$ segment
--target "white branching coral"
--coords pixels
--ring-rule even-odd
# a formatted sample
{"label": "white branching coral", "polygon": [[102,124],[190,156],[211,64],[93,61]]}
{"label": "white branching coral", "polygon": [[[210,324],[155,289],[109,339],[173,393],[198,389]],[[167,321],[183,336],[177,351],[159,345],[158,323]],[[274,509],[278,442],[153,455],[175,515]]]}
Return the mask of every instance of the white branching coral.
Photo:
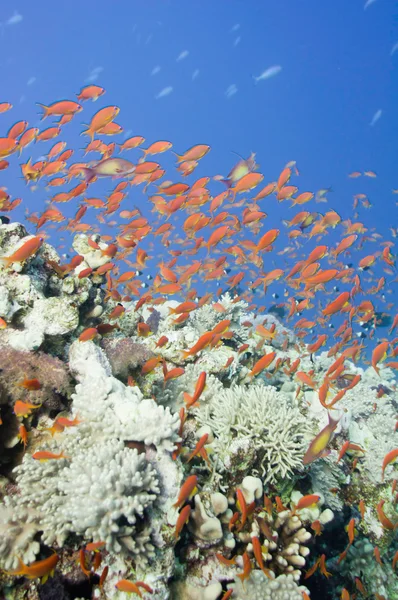
{"label": "white branching coral", "polygon": [[291,575],[281,575],[274,579],[268,579],[262,571],[258,570],[253,570],[248,578],[243,582],[236,576],[233,586],[233,591],[231,598],[238,600],[302,600],[303,596],[301,592],[305,591],[309,595],[308,589],[304,586],[298,586]]}
{"label": "white branching coral", "polygon": [[[107,550],[112,552],[131,551],[135,554],[141,553],[149,554],[154,547],[149,542],[149,535],[143,542],[134,527],[139,519],[144,516],[144,510],[152,505],[159,491],[157,474],[142,454],[133,449],[125,448],[123,442],[109,439],[98,446],[90,446],[87,440],[78,440],[70,435],[63,437],[62,444],[67,458],[58,460],[38,461],[27,455],[22,464],[15,469],[17,483],[23,494],[6,499],[6,507],[13,510],[13,519],[30,513],[28,518],[40,523],[41,541],[51,546],[55,541],[61,547],[70,533],[74,533],[88,540],[102,540],[106,542]],[[4,538],[13,534],[11,528]]]}
{"label": "white branching coral", "polygon": [[33,562],[40,548],[39,542],[34,539],[40,528],[39,523],[32,521],[31,517],[35,514],[31,509],[24,507],[18,507],[17,515],[10,503],[7,508],[4,504],[0,508],[0,550],[1,564],[3,568],[9,570],[17,567],[18,562],[17,555],[26,563]]}
{"label": "white branching coral", "polygon": [[[68,428],[40,445],[40,449],[63,456],[43,461],[36,460],[27,453],[22,462],[15,470],[19,493],[5,498],[5,510],[0,529],[5,532],[1,547],[5,549],[0,558],[2,565],[9,566],[10,557],[30,551],[29,559],[40,547],[32,548],[32,533],[41,532],[41,542],[51,545],[55,542],[61,547],[69,534],[77,535],[86,541],[97,540],[105,541],[108,552],[124,554],[134,558],[136,563],[147,560],[154,552],[154,544],[163,545],[160,525],[180,483],[177,470],[171,455],[178,437],[179,417],[150,399],[143,399],[140,389],[128,387],[111,375],[110,365],[103,351],[92,342],[75,342],[70,349],[70,369],[79,381],[73,399],[73,411],[79,421],[77,426]],[[147,451],[139,454],[137,449],[128,447],[127,442],[140,442]],[[26,520],[33,525],[30,529],[18,524]]]}
{"label": "white branching coral", "polygon": [[240,386],[225,389],[213,398],[212,402],[195,410],[195,415],[200,425],[206,425],[210,427],[215,437],[212,447],[222,464],[221,470],[226,471],[231,465],[231,446],[238,437],[241,444],[246,439],[255,450],[252,473],[260,470],[266,484],[290,476],[294,470],[301,470],[306,442],[304,436],[310,431],[308,421],[300,412],[287,395],[279,392],[271,386],[253,385],[248,387]]}
{"label": "white branching coral", "polygon": [[178,414],[172,414],[169,408],[158,406],[153,399],[144,399],[138,387],[128,387],[111,375],[111,367],[103,351],[92,342],[81,343],[76,341],[70,348],[70,368],[80,382],[76,387],[76,393],[72,395],[74,408],[82,417],[82,422],[79,427],[79,431],[82,436],[116,438],[128,441],[144,442],[148,446],[153,444],[159,449],[172,452],[178,439],[177,433],[179,426],[179,419]]}

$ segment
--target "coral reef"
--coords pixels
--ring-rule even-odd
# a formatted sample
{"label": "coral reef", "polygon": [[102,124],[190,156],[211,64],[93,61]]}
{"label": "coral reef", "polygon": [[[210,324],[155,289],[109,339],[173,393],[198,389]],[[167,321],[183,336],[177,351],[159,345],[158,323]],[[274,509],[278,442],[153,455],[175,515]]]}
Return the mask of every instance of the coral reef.
{"label": "coral reef", "polygon": [[[359,577],[368,591],[392,597],[397,593],[391,563],[396,510],[393,489],[397,466],[389,463],[383,480],[381,467],[385,454],[398,445],[394,428],[398,405],[393,371],[386,367],[379,376],[346,360],[343,373],[333,383],[334,390],[345,389],[355,376],[361,376],[355,388],[346,390],[336,406],[336,426],[328,443],[329,452],[304,465],[307,448],[328,422],[328,411],[319,401],[319,390],[335,359],[322,352],[314,359],[299,338],[272,315],[255,315],[247,302],[228,292],[200,305],[198,298],[181,323],[176,322],[179,303],[171,299],[154,305],[111,294],[103,272],[79,279],[79,272],[108,266],[108,247],[98,235],[76,235],[72,245],[82,258],[79,265],[62,270],[57,252],[45,242],[34,256],[11,271],[0,268],[0,316],[8,322],[0,332],[0,400],[3,425],[0,434],[2,472],[0,518],[0,567],[6,571],[18,568],[20,558],[27,566],[49,555],[51,547],[61,559],[54,579],[39,587],[40,598],[71,598],[71,586],[85,597],[127,598],[115,586],[121,578],[141,583],[153,591],[141,590],[144,600],[219,600],[230,589],[231,598],[301,599],[319,585],[319,571],[301,586],[305,572],[330,547],[327,566],[341,586],[353,590]],[[29,237],[22,225],[0,225],[0,253],[8,255]],[[273,363],[254,375],[253,366],[265,354],[272,354]],[[353,518],[355,543],[346,538],[343,514]],[[33,405],[26,415],[15,413],[17,400]],[[36,378],[41,386],[32,390],[22,384],[26,378]],[[197,351],[191,350],[204,336],[212,339]],[[4,573],[0,585],[9,586],[13,573]],[[298,387],[295,363],[299,358],[302,378]],[[373,559],[376,543],[382,554],[381,564]],[[92,328],[93,338],[82,341],[79,335]],[[99,578],[104,567],[109,571],[99,589]],[[386,521],[382,522],[377,507],[381,500]],[[339,455],[345,442],[355,445]],[[199,393],[192,406],[188,399]],[[111,317],[118,305],[119,317]],[[206,374],[198,393],[198,381]]]}

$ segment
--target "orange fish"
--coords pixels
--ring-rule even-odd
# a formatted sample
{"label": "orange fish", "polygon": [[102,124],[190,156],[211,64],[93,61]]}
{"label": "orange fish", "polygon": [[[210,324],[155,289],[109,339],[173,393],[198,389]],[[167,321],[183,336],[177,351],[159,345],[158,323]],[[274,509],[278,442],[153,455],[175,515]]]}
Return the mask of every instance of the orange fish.
{"label": "orange fish", "polygon": [[242,583],[249,577],[252,569],[250,560],[249,556],[246,551],[245,551],[242,556],[243,560],[243,572],[237,575],[240,579],[241,579]]}
{"label": "orange fish", "polygon": [[183,356],[184,360],[189,357],[194,355],[208,346],[214,337],[214,332],[210,331],[212,332],[207,332],[200,337],[198,341],[190,350],[186,351],[183,352]]}
{"label": "orange fish", "polygon": [[0,138],[0,158],[5,158],[9,156],[11,154],[18,150],[19,145],[17,140],[10,138]]}
{"label": "orange fish", "polygon": [[254,555],[257,562],[260,568],[269,579],[272,579],[272,577],[269,570],[265,568],[263,560],[262,553],[261,543],[258,537],[254,536],[252,536],[251,540],[252,542]]}
{"label": "orange fish", "polygon": [[0,102],[0,113],[3,113],[13,108],[13,105],[10,103],[6,102],[2,102],[1,104]]}
{"label": "orange fish", "polygon": [[[208,434],[206,432],[199,440],[196,445],[194,449],[189,455],[186,462],[190,462],[194,456],[201,454],[209,465],[210,463],[207,453],[204,447],[207,442],[208,438]],[[204,453],[201,452],[204,451]]]}
{"label": "orange fish", "polygon": [[61,132],[61,128],[56,126],[55,127],[51,127],[44,130],[39,133],[36,137],[36,141],[47,141],[53,139],[58,136]]}
{"label": "orange fish", "polygon": [[120,109],[116,106],[109,106],[99,110],[93,117],[87,130],[82,133],[82,135],[89,135],[92,141],[94,138],[95,134],[109,123],[113,121],[119,113]]}
{"label": "orange fish", "polygon": [[188,503],[187,505],[183,507],[179,514],[176,525],[175,530],[175,538],[178,539],[180,533],[183,527],[188,521],[190,517],[191,509],[191,507]]}
{"label": "orange fish", "polygon": [[327,305],[325,309],[322,310],[322,312],[325,316],[329,316],[341,311],[344,308],[348,307],[350,298],[349,292],[343,292],[333,301]]}
{"label": "orange fish", "polygon": [[184,400],[187,405],[187,408],[189,408],[195,404],[199,399],[204,389],[205,389],[207,373],[204,370],[199,376],[195,388],[193,396],[190,396],[188,393],[184,392]]}
{"label": "orange fish", "polygon": [[49,460],[69,459],[70,457],[64,455],[63,450],[61,453],[57,454],[52,453],[47,451],[37,451],[39,452],[35,452],[32,456],[33,459],[38,460],[42,462]]}
{"label": "orange fish", "polygon": [[48,116],[54,116],[73,115],[81,111],[83,107],[79,104],[73,101],[59,101],[47,106],[40,103],[36,103],[41,106],[44,112],[41,118],[43,120]]}
{"label": "orange fish", "polygon": [[379,362],[383,361],[387,357],[387,353],[389,345],[389,342],[383,342],[378,345],[377,345],[373,351],[372,356],[371,362],[372,366],[378,375],[380,376],[379,369],[377,366]]}
{"label": "orange fish", "polygon": [[78,101],[91,100],[95,101],[105,93],[105,89],[99,86],[95,85],[89,85],[84,87],[83,87],[77,97]]}
{"label": "orange fish", "polygon": [[312,494],[301,497],[296,505],[294,505],[294,514],[295,514],[297,510],[301,510],[306,508],[315,506],[319,501],[320,500],[320,496],[315,494]]}
{"label": "orange fish", "polygon": [[20,387],[22,387],[30,391],[38,390],[41,389],[41,384],[38,379],[34,378],[35,379],[29,379],[25,377],[25,379],[17,384]]}
{"label": "orange fish", "polygon": [[0,264],[3,264],[3,266],[7,267],[16,262],[22,262],[26,260],[35,254],[43,244],[44,240],[43,236],[36,236],[31,238],[27,241],[17,250],[13,254],[9,256],[4,257],[0,257]]}
{"label": "orange fish", "polygon": [[32,579],[41,578],[41,583],[44,584],[48,577],[53,575],[57,564],[59,560],[59,556],[55,553],[49,557],[45,559],[38,561],[34,562],[29,565],[25,565],[22,560],[18,556],[18,568],[14,571],[8,573],[17,576],[23,576]]}
{"label": "orange fish", "polygon": [[123,579],[118,581],[115,585],[115,586],[119,591],[129,593],[134,593],[138,595],[138,596],[142,598],[142,595],[139,588],[136,583],[133,582],[125,579]]}
{"label": "orange fish", "polygon": [[24,447],[25,448],[26,448],[28,441],[28,433],[24,425],[22,423],[19,427],[19,431],[18,436],[20,439]]}
{"label": "orange fish", "polygon": [[186,501],[189,498],[196,493],[197,489],[197,475],[190,475],[187,479],[182,486],[179,492],[177,500],[173,507],[177,508],[183,505]]}
{"label": "orange fish", "polygon": [[37,405],[29,404],[31,403],[26,403],[20,400],[17,400],[14,405],[14,413],[15,413],[17,417],[27,417],[31,414],[32,410],[40,408],[41,404]]}
{"label": "orange fish", "polygon": [[198,144],[200,145],[193,146],[182,155],[177,155],[179,154],[174,153],[178,160],[176,161],[179,163],[187,161],[196,161],[200,159],[206,155],[210,150],[210,146],[202,144]]}
{"label": "orange fish", "polygon": [[81,342],[89,341],[94,339],[98,333],[97,327],[96,329],[94,326],[83,331],[80,335],[78,339]]}
{"label": "orange fish", "polygon": [[266,354],[255,363],[252,369],[248,375],[252,377],[256,376],[269,366],[274,360],[276,356],[276,352],[273,352]]}
{"label": "orange fish", "polygon": [[384,476],[386,467],[391,463],[395,462],[395,461],[398,457],[398,448],[396,448],[387,453],[384,458],[382,466],[382,481],[384,481]]}
{"label": "orange fish", "polygon": [[278,229],[274,229],[267,232],[267,233],[262,236],[257,245],[257,251],[261,251],[264,250],[270,246],[275,240],[279,235],[280,231]]}
{"label": "orange fish", "polygon": [[391,520],[385,515],[383,507],[385,503],[385,500],[381,499],[376,508],[376,511],[380,522],[384,528],[389,530],[393,530],[396,528],[395,527]]}

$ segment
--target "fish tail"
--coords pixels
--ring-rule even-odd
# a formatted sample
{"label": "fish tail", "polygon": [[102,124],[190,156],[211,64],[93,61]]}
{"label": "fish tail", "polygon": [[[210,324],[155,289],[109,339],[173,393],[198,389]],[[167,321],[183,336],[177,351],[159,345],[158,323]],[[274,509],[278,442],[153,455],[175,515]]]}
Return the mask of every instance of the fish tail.
{"label": "fish tail", "polygon": [[17,555],[18,565],[17,569],[12,571],[4,571],[6,574],[11,575],[24,575],[26,572],[27,567],[23,562],[21,558]]}
{"label": "fish tail", "polygon": [[9,257],[0,257],[0,266],[4,266],[2,267],[7,268],[12,262],[13,261],[9,260]]}
{"label": "fish tail", "polygon": [[183,397],[184,397],[184,401],[188,406],[192,404],[193,402],[193,397],[191,396],[186,392],[184,392]]}
{"label": "fish tail", "polygon": [[88,129],[87,129],[80,134],[81,135],[88,135],[90,137],[90,141],[92,141],[94,140],[95,132],[93,132],[88,126]]}
{"label": "fish tail", "polygon": [[182,155],[178,155],[176,152],[172,151],[171,152],[177,157],[178,161],[178,162],[182,162],[183,155],[182,157]]}
{"label": "fish tail", "polygon": [[44,120],[48,115],[49,111],[49,107],[41,103],[35,103],[43,109],[43,115],[41,116],[41,120]]}

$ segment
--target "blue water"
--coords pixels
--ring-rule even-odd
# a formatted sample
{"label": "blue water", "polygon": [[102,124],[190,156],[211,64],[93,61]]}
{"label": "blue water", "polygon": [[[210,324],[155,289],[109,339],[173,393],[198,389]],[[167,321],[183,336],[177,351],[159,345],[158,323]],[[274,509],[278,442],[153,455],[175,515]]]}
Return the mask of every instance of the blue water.
{"label": "blue water", "polygon": [[[232,151],[247,157],[254,150],[266,183],[275,180],[287,162],[296,159],[301,177],[293,182],[302,191],[332,188],[327,205],[311,203],[291,210],[288,201],[263,200],[260,207],[270,215],[263,228],[283,228],[276,250],[282,250],[288,243],[281,220],[290,218],[299,210],[322,211],[336,209],[343,219],[360,220],[383,236],[383,240],[394,241],[390,227],[398,224],[397,196],[390,191],[398,186],[396,171],[396,149],[398,78],[398,48],[391,52],[398,39],[398,3],[377,0],[365,9],[363,1],[321,3],[317,0],[268,2],[125,2],[114,3],[85,1],[76,5],[43,1],[39,7],[27,1],[2,7],[1,101],[12,102],[14,109],[0,116],[3,132],[19,119],[28,119],[30,127],[39,125],[41,110],[35,103],[49,104],[59,99],[73,99],[83,85],[91,82],[105,87],[107,94],[96,103],[85,102],[83,112],[63,128],[61,138],[29,147],[18,162],[43,157],[57,140],[64,140],[76,150],[85,146],[89,138],[80,136],[83,122],[88,123],[95,111],[104,105],[117,104],[121,108],[117,121],[123,125],[126,137],[141,135],[147,139],[144,147],[159,139],[171,140],[174,150],[181,153],[196,143],[208,143],[213,149],[200,163],[189,183],[204,175],[227,174],[237,159]],[[8,170],[1,173],[1,182],[15,198],[21,196],[24,202],[12,213],[13,220],[23,220],[25,212],[42,211],[56,189],[46,190],[44,185],[25,187],[15,155]],[[148,218],[153,205],[134,187],[121,208],[137,205]],[[165,179],[181,179],[173,169],[174,159],[170,153],[153,158],[167,168]],[[354,193],[366,193],[372,205],[369,210],[359,206],[357,219],[351,207]],[[278,64],[281,72],[256,84],[253,77]],[[350,171],[375,170],[377,178],[348,179]],[[115,186],[106,182],[98,182],[91,196],[102,196]],[[381,250],[380,242],[367,242],[358,258]],[[341,237],[342,228],[321,240],[332,247]],[[57,206],[70,218],[76,212],[76,202]],[[51,229],[53,243],[61,247],[60,233]],[[82,221],[96,224],[93,208]],[[135,150],[124,157],[136,160],[142,154]],[[224,189],[221,183],[210,187],[214,195]],[[393,276],[386,276],[391,302]],[[384,275],[378,264],[373,271],[375,276]],[[307,255],[315,241],[303,246]],[[173,88],[169,94],[159,97],[166,88]],[[83,158],[77,152],[71,162]],[[177,215],[174,224],[178,227],[181,221]],[[376,113],[381,115],[372,126]],[[49,118],[41,126],[51,125]],[[162,247],[155,247],[161,257]]]}

